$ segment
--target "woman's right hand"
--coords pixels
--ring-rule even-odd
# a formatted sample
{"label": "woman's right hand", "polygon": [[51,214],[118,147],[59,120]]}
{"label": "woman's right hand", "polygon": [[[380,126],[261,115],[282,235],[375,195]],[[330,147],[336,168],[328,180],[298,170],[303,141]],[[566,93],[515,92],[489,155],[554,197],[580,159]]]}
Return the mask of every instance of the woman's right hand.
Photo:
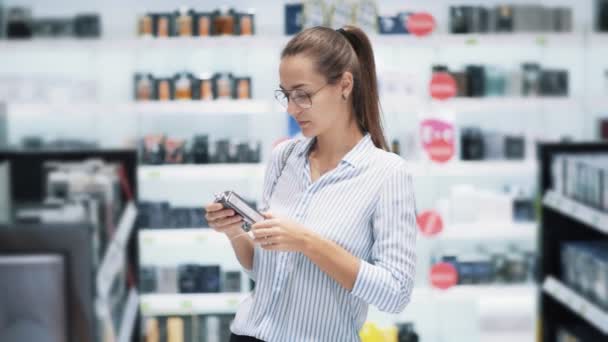
{"label": "woman's right hand", "polygon": [[219,232],[226,234],[230,238],[243,232],[241,228],[243,221],[241,216],[236,214],[233,209],[225,209],[221,203],[212,203],[205,206],[206,213],[205,217],[210,227]]}

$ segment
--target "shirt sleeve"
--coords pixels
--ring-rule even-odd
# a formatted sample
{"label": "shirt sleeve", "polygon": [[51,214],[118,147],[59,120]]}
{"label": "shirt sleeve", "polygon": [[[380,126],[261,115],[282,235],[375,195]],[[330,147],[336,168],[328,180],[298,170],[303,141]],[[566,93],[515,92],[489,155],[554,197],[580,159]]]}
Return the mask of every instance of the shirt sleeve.
{"label": "shirt sleeve", "polygon": [[414,285],[416,257],[415,246],[417,229],[416,216],[416,209],[412,177],[407,171],[404,163],[383,183],[372,219],[372,225],[374,240],[370,260],[361,260],[359,271],[351,294],[370,304],[375,305],[379,310],[392,313],[398,313],[404,310],[409,302]]}
{"label": "shirt sleeve", "polygon": [[[281,167],[289,146],[294,140],[287,140],[280,143],[273,148],[270,158],[266,165],[264,176],[263,190],[261,202],[258,207],[259,211],[267,211],[269,207],[270,198]],[[252,269],[251,270],[243,268],[244,271],[254,282],[257,278],[257,266],[259,263],[259,257],[262,249],[257,245],[254,245],[254,252]]]}

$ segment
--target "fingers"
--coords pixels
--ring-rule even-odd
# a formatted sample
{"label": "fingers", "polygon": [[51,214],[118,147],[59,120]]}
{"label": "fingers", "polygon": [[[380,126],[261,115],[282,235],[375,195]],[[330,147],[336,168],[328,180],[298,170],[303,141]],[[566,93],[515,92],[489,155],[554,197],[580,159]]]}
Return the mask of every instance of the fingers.
{"label": "fingers", "polygon": [[242,217],[241,217],[237,215],[233,215],[225,218],[218,219],[214,221],[213,222],[213,226],[217,228],[222,228],[228,226],[234,225],[242,222]]}
{"label": "fingers", "polygon": [[206,213],[207,212],[213,212],[218,211],[224,208],[222,204],[213,202],[205,206]]}
{"label": "fingers", "polygon": [[263,221],[256,223],[251,227],[254,229],[264,229],[279,226],[280,224],[281,223],[277,220],[279,219],[272,218],[271,219],[267,219]]}
{"label": "fingers", "polygon": [[254,227],[253,232],[254,240],[258,242],[265,239],[271,238],[271,237],[279,235],[280,231],[280,229],[276,227],[272,227],[274,228],[255,229]]}
{"label": "fingers", "polygon": [[211,212],[207,212],[205,216],[207,220],[209,223],[214,222],[217,220],[225,218],[234,216],[235,214],[234,210],[230,209],[222,209],[224,210],[220,210]]}
{"label": "fingers", "polygon": [[275,218],[273,214],[270,212],[265,212],[261,213],[267,220],[270,219],[271,219]]}

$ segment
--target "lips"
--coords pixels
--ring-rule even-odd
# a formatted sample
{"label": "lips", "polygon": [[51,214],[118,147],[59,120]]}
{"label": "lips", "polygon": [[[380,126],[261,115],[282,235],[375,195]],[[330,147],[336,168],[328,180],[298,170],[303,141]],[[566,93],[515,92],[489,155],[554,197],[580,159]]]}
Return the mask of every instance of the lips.
{"label": "lips", "polygon": [[310,123],[310,121],[298,121],[298,123],[301,127],[302,126],[306,124]]}

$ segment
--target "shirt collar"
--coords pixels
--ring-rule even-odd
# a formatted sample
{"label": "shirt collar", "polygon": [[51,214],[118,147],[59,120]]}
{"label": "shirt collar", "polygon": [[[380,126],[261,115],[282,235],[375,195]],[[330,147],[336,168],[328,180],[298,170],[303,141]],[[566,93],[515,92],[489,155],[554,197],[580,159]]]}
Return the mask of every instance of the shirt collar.
{"label": "shirt collar", "polygon": [[[342,161],[349,163],[351,166],[355,167],[360,166],[362,162],[366,157],[367,152],[375,147],[369,133],[366,133],[362,139],[343,157]],[[298,152],[298,157],[308,156],[310,150],[316,141],[316,137],[304,139],[302,148]]]}

